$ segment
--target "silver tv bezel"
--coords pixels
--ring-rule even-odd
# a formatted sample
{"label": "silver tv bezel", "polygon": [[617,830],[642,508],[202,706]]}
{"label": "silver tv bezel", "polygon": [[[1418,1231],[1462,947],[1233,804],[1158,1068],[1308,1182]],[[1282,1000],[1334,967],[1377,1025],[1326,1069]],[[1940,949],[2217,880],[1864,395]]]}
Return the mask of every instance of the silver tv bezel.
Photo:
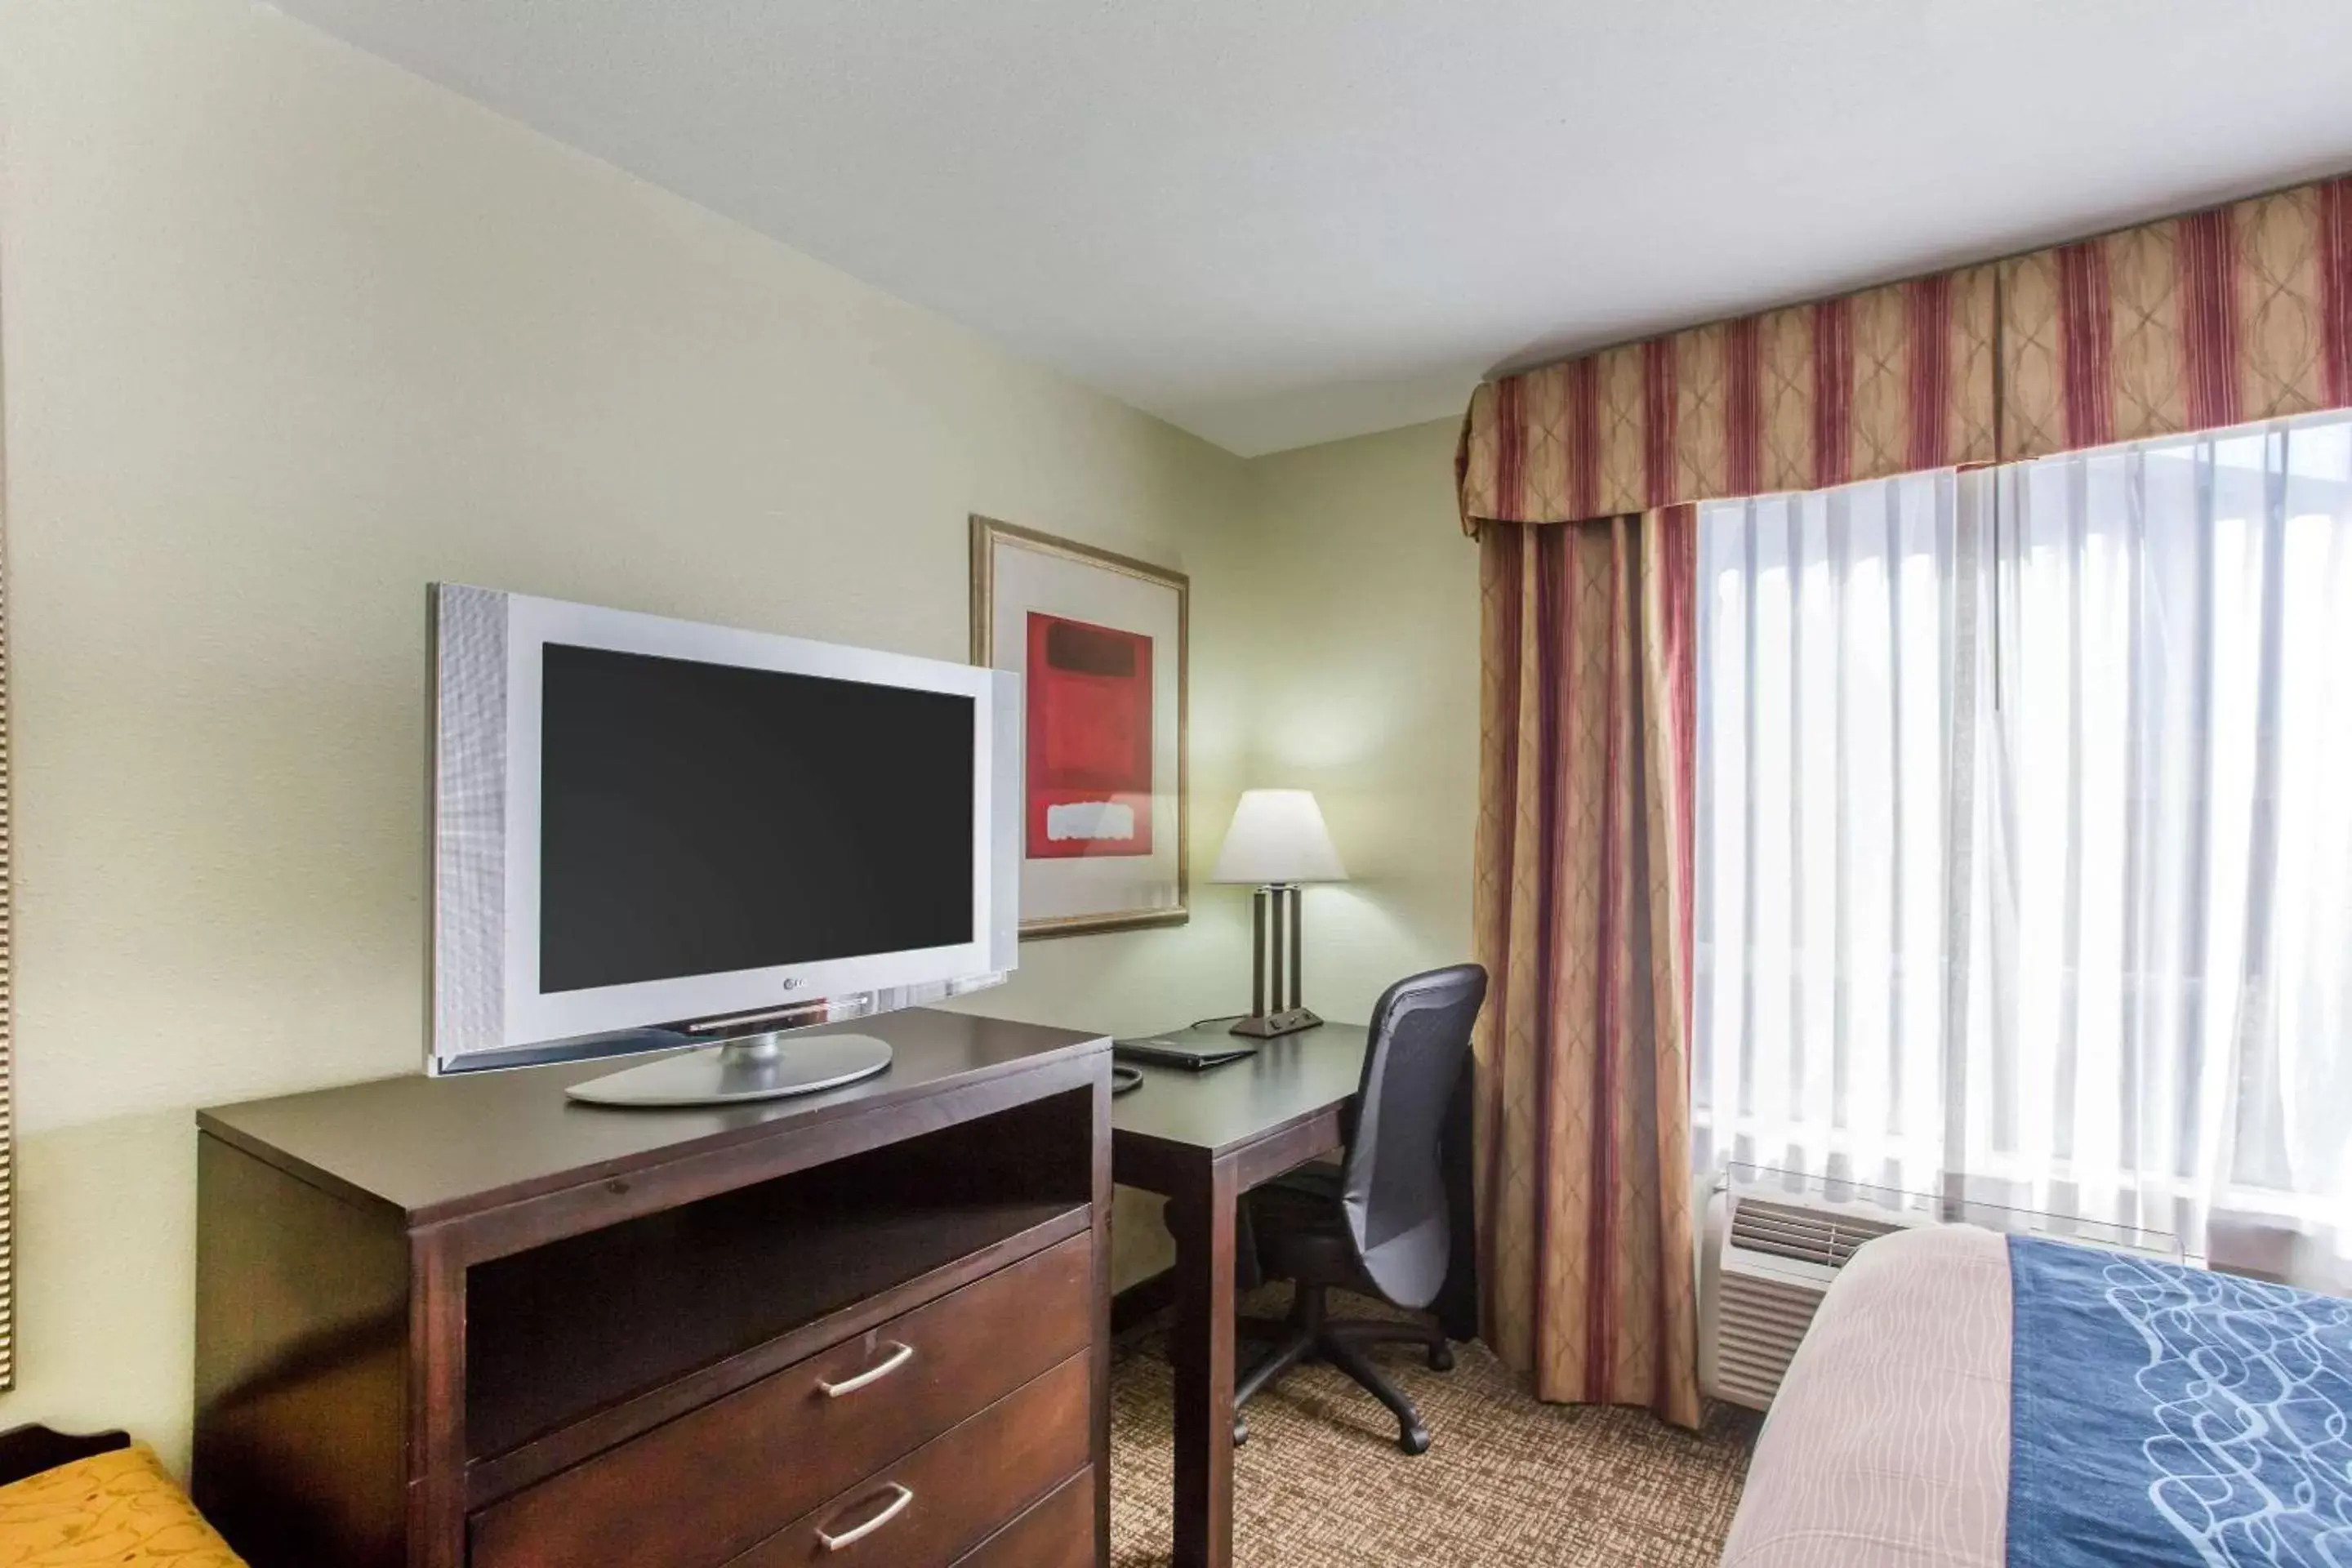
{"label": "silver tv bezel", "polygon": [[[428,1071],[437,1074],[613,1056],[696,1043],[687,1026],[791,1010],[796,1024],[856,1016],[994,984],[1017,965],[1020,677],[982,668],[456,584],[434,584],[431,591],[434,742]],[[953,694],[973,701],[972,941],[960,944],[548,994],[539,988],[541,649],[550,642]]]}

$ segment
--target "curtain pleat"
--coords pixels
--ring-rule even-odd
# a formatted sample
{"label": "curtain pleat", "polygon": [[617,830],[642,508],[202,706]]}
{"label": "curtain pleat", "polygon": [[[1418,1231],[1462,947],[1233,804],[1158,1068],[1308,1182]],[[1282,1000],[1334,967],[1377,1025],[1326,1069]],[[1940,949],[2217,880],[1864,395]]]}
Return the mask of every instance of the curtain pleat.
{"label": "curtain pleat", "polygon": [[1491,530],[1483,542],[1483,753],[1474,941],[1492,984],[1479,1031],[1479,1212],[1486,1337],[1546,1400],[1642,1404],[1685,1426],[1697,1422],[1685,1028],[1690,936],[1689,833],[1696,739],[1691,514],[1680,510],[1586,525]]}

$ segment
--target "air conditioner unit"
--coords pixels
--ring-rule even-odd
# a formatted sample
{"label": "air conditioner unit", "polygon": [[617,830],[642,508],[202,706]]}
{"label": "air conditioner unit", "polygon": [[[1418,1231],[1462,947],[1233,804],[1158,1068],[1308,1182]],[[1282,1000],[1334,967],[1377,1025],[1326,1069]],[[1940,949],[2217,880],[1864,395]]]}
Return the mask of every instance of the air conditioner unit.
{"label": "air conditioner unit", "polygon": [[1734,1176],[1712,1195],[1707,1211],[1700,1259],[1700,1384],[1708,1396],[1759,1410],[1767,1409],[1831,1282],[1860,1245],[1877,1237],[1934,1222],[1933,1215],[1747,1184]]}

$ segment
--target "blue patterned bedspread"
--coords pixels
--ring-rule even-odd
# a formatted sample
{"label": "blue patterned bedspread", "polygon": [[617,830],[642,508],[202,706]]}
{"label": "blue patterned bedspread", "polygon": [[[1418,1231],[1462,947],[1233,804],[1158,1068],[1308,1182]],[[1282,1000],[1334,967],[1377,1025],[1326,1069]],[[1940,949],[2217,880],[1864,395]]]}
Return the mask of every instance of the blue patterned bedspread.
{"label": "blue patterned bedspread", "polygon": [[2010,1568],[2108,1568],[2116,1564],[2352,1568],[2352,1302],[2127,1256],[2030,1238],[2011,1239],[2013,1321],[2011,1450],[2007,1560]]}

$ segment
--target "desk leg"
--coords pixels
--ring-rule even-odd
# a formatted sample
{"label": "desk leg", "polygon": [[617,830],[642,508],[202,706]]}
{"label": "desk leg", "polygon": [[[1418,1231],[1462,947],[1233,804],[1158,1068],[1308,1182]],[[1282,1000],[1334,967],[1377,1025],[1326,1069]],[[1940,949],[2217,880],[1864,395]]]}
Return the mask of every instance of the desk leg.
{"label": "desk leg", "polygon": [[1174,1568],[1230,1568],[1233,1559],[1233,1402],[1235,1370],[1234,1280],[1235,1184],[1232,1165],[1215,1163],[1202,1167],[1185,1190],[1171,1196],[1167,1216],[1176,1245],[1176,1315],[1171,1348],[1174,1374]]}

